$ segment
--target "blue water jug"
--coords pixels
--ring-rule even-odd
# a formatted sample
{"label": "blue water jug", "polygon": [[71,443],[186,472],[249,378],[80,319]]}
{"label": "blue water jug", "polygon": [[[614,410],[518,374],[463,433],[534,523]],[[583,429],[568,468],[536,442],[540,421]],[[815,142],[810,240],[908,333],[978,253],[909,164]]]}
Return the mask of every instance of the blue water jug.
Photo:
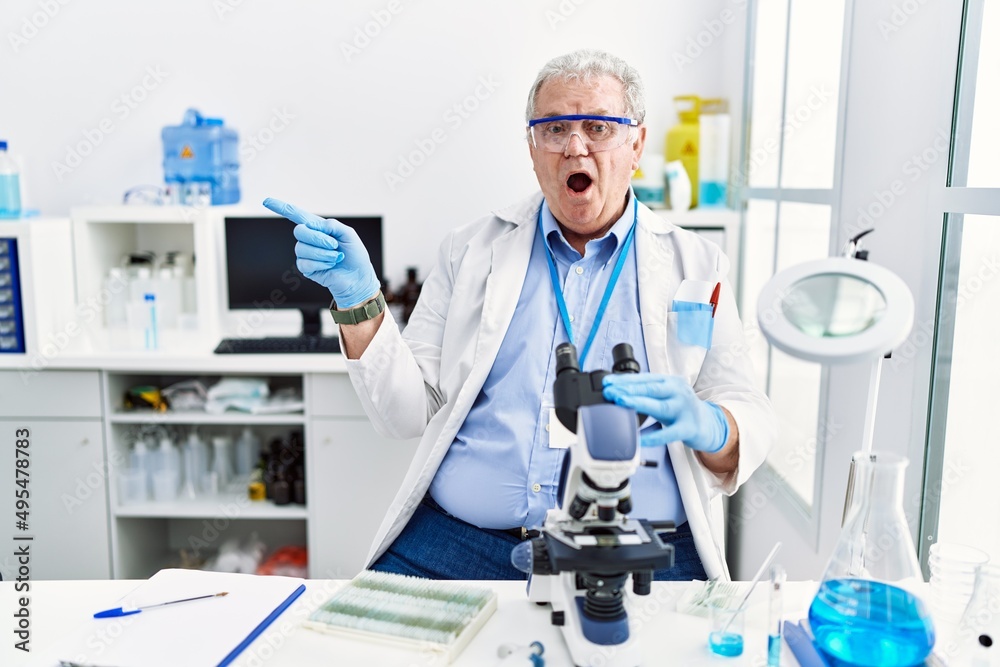
{"label": "blue water jug", "polygon": [[195,109],[188,109],[181,125],[164,127],[162,133],[165,180],[168,184],[176,184],[182,193],[186,184],[197,183],[208,183],[211,188],[211,204],[216,205],[237,203],[240,198],[238,175],[238,136],[235,130],[225,127],[221,118],[205,118]]}

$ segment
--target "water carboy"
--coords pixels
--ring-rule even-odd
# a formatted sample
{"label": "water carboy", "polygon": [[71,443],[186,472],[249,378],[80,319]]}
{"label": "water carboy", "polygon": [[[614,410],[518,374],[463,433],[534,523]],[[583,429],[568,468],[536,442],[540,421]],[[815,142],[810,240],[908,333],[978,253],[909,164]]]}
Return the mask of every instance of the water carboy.
{"label": "water carboy", "polygon": [[859,452],[854,458],[855,471],[852,496],[841,534],[809,611],[809,621],[818,648],[843,664],[870,667],[908,667],[922,664],[933,648],[935,633],[928,607],[921,598],[924,583],[903,508],[903,485],[907,459],[893,454]]}

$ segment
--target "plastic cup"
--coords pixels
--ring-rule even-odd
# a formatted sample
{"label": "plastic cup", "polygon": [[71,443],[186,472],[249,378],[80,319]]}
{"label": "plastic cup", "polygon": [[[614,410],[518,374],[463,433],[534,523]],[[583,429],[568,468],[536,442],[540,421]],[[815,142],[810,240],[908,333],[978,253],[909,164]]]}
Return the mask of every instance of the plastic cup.
{"label": "plastic cup", "polygon": [[119,481],[119,503],[123,505],[145,502],[149,499],[148,494],[147,476],[144,470],[130,469],[125,469],[120,471],[118,475]]}
{"label": "plastic cup", "polygon": [[711,605],[711,630],[708,643],[711,651],[719,656],[732,657],[738,656],[743,653],[744,639],[745,611],[731,608],[723,604]]}
{"label": "plastic cup", "polygon": [[931,600],[936,619],[946,624],[954,624],[959,620],[974,590],[977,568],[989,561],[989,555],[983,551],[967,545],[945,542],[937,542],[931,546],[928,561],[931,574],[930,578]]}

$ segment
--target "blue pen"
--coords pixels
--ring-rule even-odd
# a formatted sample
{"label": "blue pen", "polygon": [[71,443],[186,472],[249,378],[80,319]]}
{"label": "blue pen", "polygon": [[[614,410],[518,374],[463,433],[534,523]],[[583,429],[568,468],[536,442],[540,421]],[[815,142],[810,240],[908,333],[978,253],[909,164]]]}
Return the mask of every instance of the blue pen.
{"label": "blue pen", "polygon": [[120,607],[98,612],[94,614],[94,618],[112,618],[125,616],[139,613],[144,610],[157,607],[198,600],[224,596],[229,595],[227,591],[214,594],[206,595],[176,600],[139,607]]}

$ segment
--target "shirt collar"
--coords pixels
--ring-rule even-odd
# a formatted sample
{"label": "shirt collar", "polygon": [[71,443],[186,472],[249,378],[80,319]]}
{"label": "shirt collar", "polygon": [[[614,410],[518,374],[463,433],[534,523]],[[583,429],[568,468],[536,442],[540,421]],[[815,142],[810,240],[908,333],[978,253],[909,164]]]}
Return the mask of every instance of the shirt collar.
{"label": "shirt collar", "polygon": [[[597,249],[595,255],[599,257],[602,264],[606,264],[611,258],[617,248],[621,247],[633,223],[633,200],[634,194],[630,185],[627,194],[626,206],[622,215],[612,226],[608,232],[602,237],[588,241],[588,246],[596,243]],[[564,236],[544,198],[541,205],[541,218],[542,230],[545,241],[554,257],[565,259],[571,262],[576,261],[580,258],[579,253],[569,245]]]}

